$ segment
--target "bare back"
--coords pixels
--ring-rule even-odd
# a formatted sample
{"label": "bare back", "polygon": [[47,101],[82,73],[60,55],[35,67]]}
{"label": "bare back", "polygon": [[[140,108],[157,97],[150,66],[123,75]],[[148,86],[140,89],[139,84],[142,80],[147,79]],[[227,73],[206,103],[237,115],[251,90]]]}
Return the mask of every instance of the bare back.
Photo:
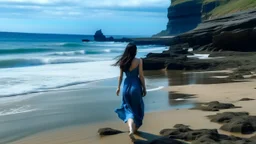
{"label": "bare back", "polygon": [[139,66],[140,62],[140,59],[136,58],[134,58],[131,65],[129,69],[129,71],[131,71]]}

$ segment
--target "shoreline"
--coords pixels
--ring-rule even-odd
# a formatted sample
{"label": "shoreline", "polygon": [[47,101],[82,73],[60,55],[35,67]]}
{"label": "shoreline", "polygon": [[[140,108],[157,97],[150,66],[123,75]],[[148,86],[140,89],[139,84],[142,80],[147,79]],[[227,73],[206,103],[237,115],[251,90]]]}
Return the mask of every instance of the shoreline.
{"label": "shoreline", "polygon": [[[150,141],[160,137],[159,134],[160,131],[165,128],[172,128],[176,124],[182,124],[189,125],[193,128],[198,129],[203,129],[207,128],[214,129],[219,129],[221,125],[216,123],[211,122],[206,116],[211,115],[222,112],[240,112],[247,111],[252,115],[256,115],[256,113],[254,110],[254,105],[255,101],[250,101],[242,102],[237,100],[247,97],[256,99],[255,79],[251,79],[246,82],[238,82],[215,84],[204,84],[182,85],[167,87],[160,91],[173,92],[188,95],[194,95],[194,97],[187,99],[192,101],[201,102],[217,101],[224,102],[229,102],[242,107],[237,109],[222,110],[218,112],[208,112],[196,110],[184,109],[163,110],[155,112],[149,112],[145,114],[144,124],[140,130],[142,132],[140,136],[136,136],[136,138],[145,141]],[[97,131],[100,128],[109,127],[124,131],[127,131],[126,124],[123,124],[120,120],[114,119],[116,120],[112,120],[86,125],[81,125],[71,126],[53,130],[51,130],[40,133],[23,138],[17,141],[13,141],[12,144],[41,144],[46,143],[50,144],[65,143],[87,144],[88,143],[92,144],[111,143],[115,142],[130,143],[127,133],[111,136],[106,137],[102,137],[98,136]],[[256,135],[256,133],[250,135],[232,134],[233,135],[241,137],[249,138]],[[220,133],[230,135],[231,133],[218,130]],[[214,90],[216,91],[213,94],[208,92]],[[200,123],[197,121],[200,120]]]}

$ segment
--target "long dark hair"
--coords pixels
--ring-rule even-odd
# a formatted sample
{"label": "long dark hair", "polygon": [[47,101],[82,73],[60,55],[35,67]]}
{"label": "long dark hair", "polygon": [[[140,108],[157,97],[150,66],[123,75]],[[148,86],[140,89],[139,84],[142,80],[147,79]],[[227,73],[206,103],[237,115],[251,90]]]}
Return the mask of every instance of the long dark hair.
{"label": "long dark hair", "polygon": [[129,43],[126,47],[126,48],[123,54],[119,57],[117,61],[114,65],[115,66],[119,66],[124,72],[129,71],[130,68],[133,60],[135,58],[137,51],[137,46],[135,44],[131,43]]}

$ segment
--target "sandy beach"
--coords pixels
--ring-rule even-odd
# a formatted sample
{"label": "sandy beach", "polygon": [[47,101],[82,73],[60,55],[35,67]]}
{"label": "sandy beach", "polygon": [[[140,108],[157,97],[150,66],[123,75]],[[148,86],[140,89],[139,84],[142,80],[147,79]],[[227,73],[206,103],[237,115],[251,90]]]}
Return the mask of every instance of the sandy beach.
{"label": "sandy beach", "polygon": [[[159,133],[162,129],[171,128],[176,124],[183,124],[191,126],[194,129],[212,129],[210,128],[218,129],[220,133],[229,135],[232,133],[225,132],[219,129],[221,125],[210,121],[206,116],[222,112],[248,112],[252,115],[256,115],[255,108],[255,101],[237,101],[243,98],[252,98],[256,99],[255,79],[254,79],[242,82],[238,82],[215,84],[198,84],[166,86],[165,88],[155,93],[149,93],[148,97],[145,98],[146,102],[150,108],[146,114],[143,126],[141,128],[139,134],[135,137],[138,139],[146,142],[160,137]],[[45,143],[50,144],[98,144],[121,143],[131,143],[127,133],[120,134],[112,136],[100,137],[97,132],[99,128],[109,127],[123,131],[127,131],[127,126],[115,117],[114,112],[106,114],[110,119],[105,119],[102,121],[95,120],[95,123],[85,124],[79,124],[72,126],[60,127],[55,129],[49,130],[34,134],[31,134],[16,141],[13,141],[12,144],[41,144]],[[157,102],[157,98],[161,99],[160,92],[166,93],[177,94],[174,96],[184,96],[181,98],[188,98],[188,101],[195,102],[207,102],[214,101],[227,102],[242,107],[236,109],[222,110],[218,112],[208,112],[197,110],[190,110],[190,105],[180,99],[180,103],[177,102],[178,107],[164,108],[164,100],[168,101],[168,99],[162,99],[161,102]],[[249,138],[255,135],[255,134],[246,135],[236,134],[231,134],[240,137]],[[154,95],[156,100],[150,106],[150,102],[146,100]],[[112,109],[111,104],[104,104],[104,111],[108,111],[106,109]],[[172,102],[169,94],[169,104],[172,105]],[[154,112],[155,107],[160,108]],[[168,97],[168,95],[161,95],[164,97]],[[116,100],[116,105],[119,103]],[[155,97],[157,93],[158,98]],[[188,96],[190,97],[183,97]]]}

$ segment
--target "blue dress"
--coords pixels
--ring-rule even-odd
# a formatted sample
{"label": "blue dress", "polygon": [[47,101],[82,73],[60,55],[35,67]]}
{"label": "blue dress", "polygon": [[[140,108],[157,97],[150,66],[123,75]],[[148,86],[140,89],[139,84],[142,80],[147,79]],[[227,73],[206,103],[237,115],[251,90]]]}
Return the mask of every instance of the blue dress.
{"label": "blue dress", "polygon": [[126,123],[128,120],[129,119],[133,119],[137,129],[138,128],[142,125],[142,123],[144,116],[144,103],[142,97],[142,89],[141,82],[138,76],[139,74],[139,66],[136,67],[136,68],[131,71],[129,71],[125,72],[126,76],[123,87],[122,94],[122,101],[121,108],[115,110],[115,111],[118,115],[118,117]]}

